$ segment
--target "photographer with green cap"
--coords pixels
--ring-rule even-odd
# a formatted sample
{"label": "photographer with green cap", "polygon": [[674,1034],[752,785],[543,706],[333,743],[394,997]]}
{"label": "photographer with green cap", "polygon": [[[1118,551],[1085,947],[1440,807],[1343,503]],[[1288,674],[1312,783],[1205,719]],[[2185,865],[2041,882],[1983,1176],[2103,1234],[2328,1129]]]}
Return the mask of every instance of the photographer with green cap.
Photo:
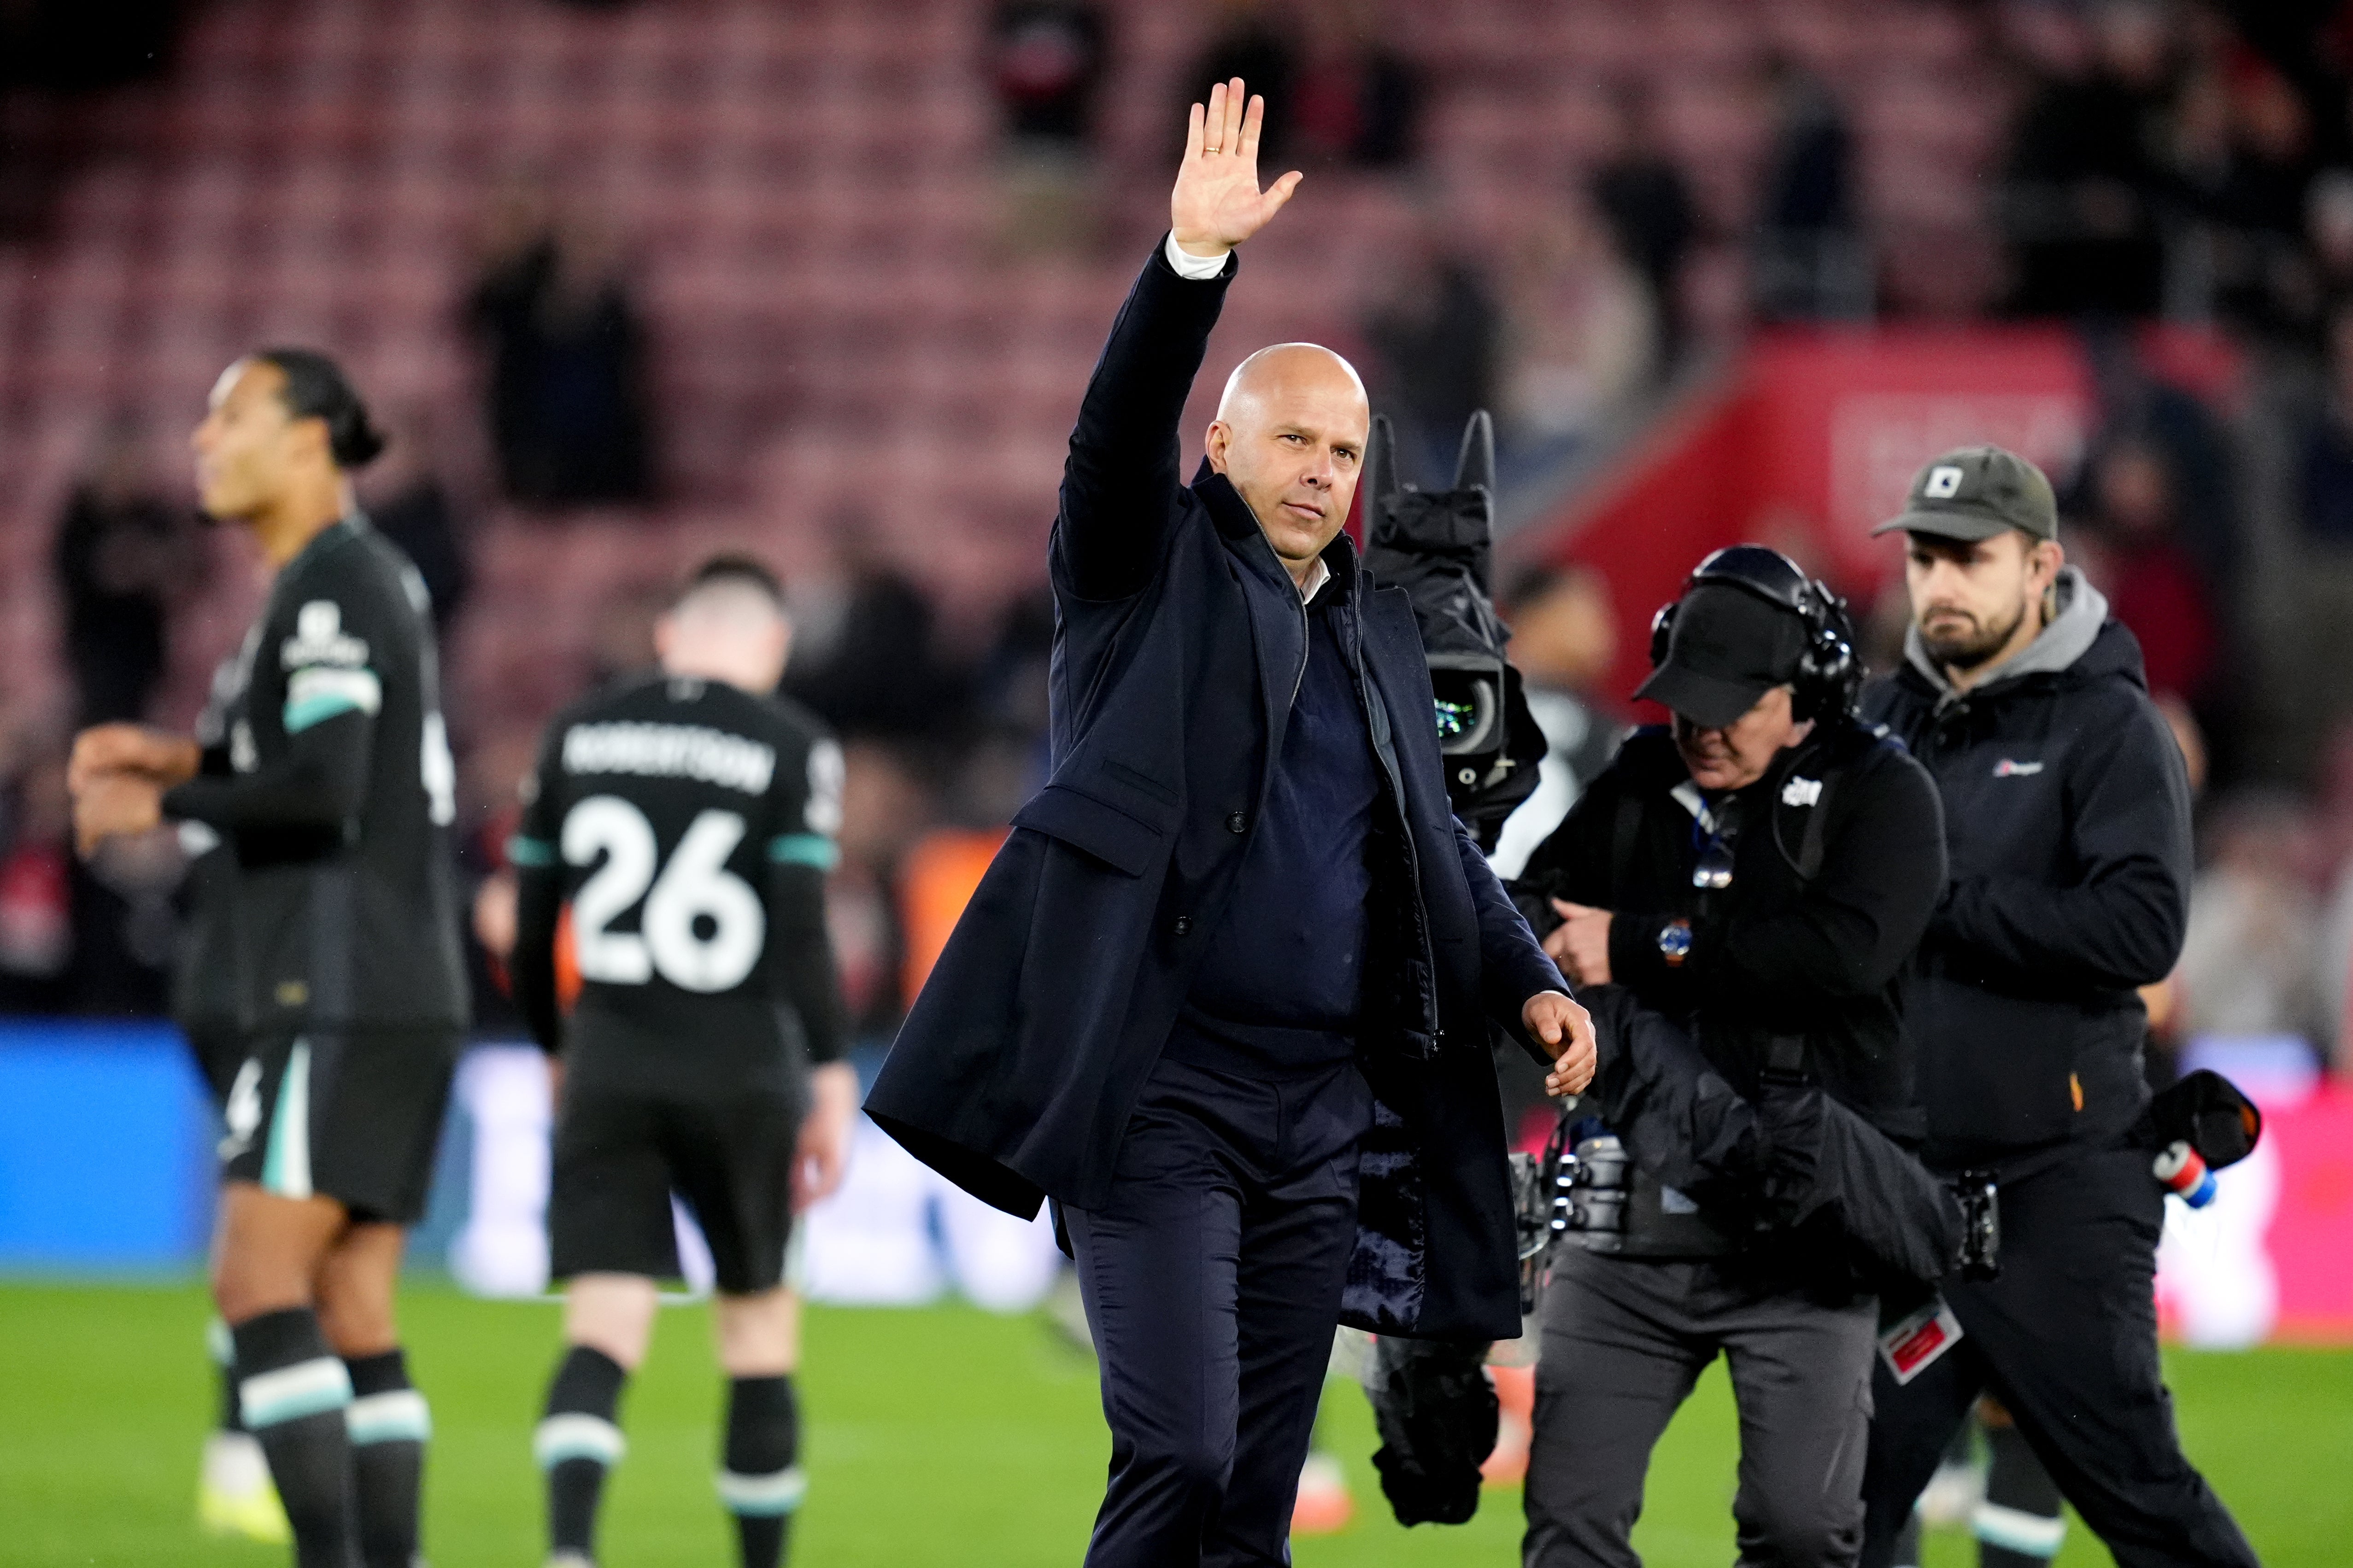
{"label": "photographer with green cap", "polygon": [[[2063,552],[2051,483],[2031,462],[1982,445],[1941,455],[1919,471],[1904,512],[1874,531],[1905,533],[1911,620],[1902,668],[1866,688],[1862,711],[1905,742],[1941,791],[1950,878],[1904,983],[1903,1018],[1927,1122],[1923,1161],[1941,1175],[1983,1170],[1997,1183],[2000,1272],[1991,1279],[1947,1279],[1943,1292],[1964,1337],[1903,1384],[1881,1366],[1865,1483],[1865,1568],[1888,1568],[1913,1506],[1951,1436],[1981,1393],[1998,1397],[2063,1494],[2123,1566],[2255,1563],[2232,1518],[2180,1451],[2158,1363],[2152,1282],[2165,1197],[2132,1133],[2149,1100],[2140,1058],[2147,1023],[2137,988],[2168,975],[2183,942],[2192,865],[2188,782],[2179,748],[2147,692],[2140,646]],[[2060,1535],[2052,1528],[2009,1543],[2018,1557],[2054,1555]]]}

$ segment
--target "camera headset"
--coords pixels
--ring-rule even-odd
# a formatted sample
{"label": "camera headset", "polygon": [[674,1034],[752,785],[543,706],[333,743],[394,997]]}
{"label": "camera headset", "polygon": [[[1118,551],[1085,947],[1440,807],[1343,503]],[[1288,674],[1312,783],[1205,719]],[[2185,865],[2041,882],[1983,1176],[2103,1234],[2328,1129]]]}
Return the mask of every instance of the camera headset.
{"label": "camera headset", "polygon": [[1800,617],[1808,638],[1791,679],[1793,717],[1801,721],[1850,714],[1854,711],[1864,673],[1853,649],[1854,636],[1847,603],[1820,580],[1810,580],[1794,562],[1778,552],[1761,545],[1743,544],[1717,550],[1704,558],[1686,580],[1677,598],[1658,609],[1651,621],[1649,657],[1654,669],[1665,660],[1675,617],[1683,597],[1701,584],[1733,586]]}

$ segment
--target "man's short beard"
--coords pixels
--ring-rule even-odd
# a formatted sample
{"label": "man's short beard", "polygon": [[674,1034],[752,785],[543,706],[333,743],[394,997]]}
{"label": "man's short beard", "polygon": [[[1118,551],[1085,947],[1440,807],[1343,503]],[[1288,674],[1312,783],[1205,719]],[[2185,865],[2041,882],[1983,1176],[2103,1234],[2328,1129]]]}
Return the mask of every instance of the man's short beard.
{"label": "man's short beard", "polygon": [[2006,624],[1980,630],[1976,636],[1955,639],[1941,639],[1930,634],[1924,626],[1921,630],[1922,644],[1931,659],[1941,667],[1974,671],[2003,650],[2024,619],[2027,605],[2021,601]]}

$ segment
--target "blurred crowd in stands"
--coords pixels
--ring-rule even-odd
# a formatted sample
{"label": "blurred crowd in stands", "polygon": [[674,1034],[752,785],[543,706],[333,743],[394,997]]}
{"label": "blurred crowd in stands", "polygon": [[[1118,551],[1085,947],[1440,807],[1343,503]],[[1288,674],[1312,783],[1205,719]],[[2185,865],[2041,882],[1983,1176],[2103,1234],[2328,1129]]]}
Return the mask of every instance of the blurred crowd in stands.
{"label": "blurred crowd in stands", "polygon": [[[2061,483],[2068,548],[2136,632],[2203,779],[2203,877],[2168,1034],[2289,1034],[2353,1057],[2353,8],[2289,0],[2029,0],[1926,7],[1970,30],[1973,68],[2008,116],[1982,216],[2001,254],[1981,281],[1936,286],[1874,226],[1865,175],[1868,116],[1835,77],[1777,48],[1750,61],[1727,89],[1760,146],[1746,206],[1733,224],[1668,124],[1681,110],[1639,72],[1580,83],[1573,173],[1536,183],[1504,223],[1466,222],[1427,153],[1448,86],[1418,48],[1411,0],[1204,0],[1186,91],[1239,74],[1271,101],[1261,167],[1339,174],[1405,215],[1345,306],[1377,405],[1398,423],[1409,472],[1439,473],[1470,410],[1497,413],[1506,492],[1556,486],[1639,429],[1755,329],[1923,315],[2065,320],[2080,330],[2092,373],[2094,434]],[[1052,611],[1041,587],[995,600],[986,615],[940,603],[846,506],[820,520],[825,564],[791,573],[798,640],[786,685],[841,732],[850,758],[835,931],[865,1034],[884,1040],[1014,808],[1041,778]],[[672,406],[660,400],[633,239],[591,201],[518,173],[485,197],[472,276],[452,290],[448,317],[475,353],[474,407],[423,400],[380,409],[401,437],[363,489],[370,515],[418,561],[447,640],[467,619],[483,520],[494,514],[559,531],[584,509],[628,519],[664,497]],[[0,1010],[145,1012],[161,1005],[178,861],[167,843],[78,864],[66,850],[62,758],[69,725],[160,713],[176,617],[223,573],[247,570],[236,543],[192,517],[174,431],[121,422],[92,442],[49,554],[73,713],[0,723]],[[1092,256],[1126,246],[1117,169],[1103,151],[1107,110],[1123,89],[1123,8],[1085,0],[1008,0],[987,10],[971,78],[997,112],[999,248]],[[1520,665],[1555,745],[1543,792],[1499,854],[1508,871],[1605,759],[1630,713],[1602,686],[1626,627],[1589,573],[1521,559],[1498,585]],[[100,82],[169,58],[171,5],[151,5],[154,46],[132,60],[48,0],[0,5],[1,76]],[[524,727],[469,727],[460,713],[463,856],[475,883],[492,877],[535,737]],[[648,580],[596,606],[584,677],[643,664],[661,585]],[[2131,328],[2154,318],[2219,333],[2236,369],[2198,394],[2149,363]],[[2286,517],[2292,604],[2253,592],[2253,531]],[[1898,631],[1881,582],[1841,584],[1873,606],[1873,658],[1884,668]],[[2297,707],[2299,744],[2258,742],[2247,715],[2283,701]],[[477,953],[484,1032],[512,1032],[493,966]]]}

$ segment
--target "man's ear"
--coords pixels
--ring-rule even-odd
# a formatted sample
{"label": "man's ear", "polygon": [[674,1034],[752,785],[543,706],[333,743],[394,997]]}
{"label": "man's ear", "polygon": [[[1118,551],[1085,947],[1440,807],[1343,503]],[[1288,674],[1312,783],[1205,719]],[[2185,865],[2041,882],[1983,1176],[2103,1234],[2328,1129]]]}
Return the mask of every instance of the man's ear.
{"label": "man's ear", "polygon": [[1204,455],[1213,472],[1223,474],[1227,471],[1227,457],[1232,438],[1231,427],[1222,420],[1215,420],[1208,427],[1204,439]]}
{"label": "man's ear", "polygon": [[667,660],[675,640],[676,619],[672,614],[665,613],[657,618],[652,628],[652,642],[659,659]]}
{"label": "man's ear", "polygon": [[2032,548],[2031,570],[2037,574],[2043,586],[2051,585],[2066,562],[2063,545],[2055,540],[2039,541]]}
{"label": "man's ear", "polygon": [[287,427],[288,438],[295,452],[306,459],[313,458],[331,467],[335,466],[332,447],[332,435],[326,418],[316,416],[304,416],[290,419]]}

